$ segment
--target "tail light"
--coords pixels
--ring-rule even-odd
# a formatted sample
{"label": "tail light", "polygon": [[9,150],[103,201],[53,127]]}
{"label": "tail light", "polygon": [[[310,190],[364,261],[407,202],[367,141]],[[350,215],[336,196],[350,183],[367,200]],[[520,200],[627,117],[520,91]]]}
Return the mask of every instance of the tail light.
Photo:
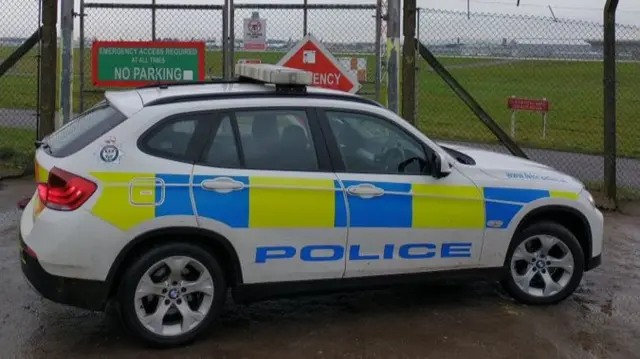
{"label": "tail light", "polygon": [[43,205],[50,209],[62,211],[72,211],[80,207],[93,195],[97,188],[95,183],[72,173],[54,167],[50,172],[47,183],[39,183],[37,187],[39,199]]}

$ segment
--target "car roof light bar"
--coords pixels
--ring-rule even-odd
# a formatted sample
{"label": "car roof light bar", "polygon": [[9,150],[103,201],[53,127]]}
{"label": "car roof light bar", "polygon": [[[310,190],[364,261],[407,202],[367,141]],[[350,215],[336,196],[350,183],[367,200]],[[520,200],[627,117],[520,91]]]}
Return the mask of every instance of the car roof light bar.
{"label": "car roof light bar", "polygon": [[264,83],[289,86],[295,87],[312,85],[313,81],[313,75],[311,72],[293,68],[270,64],[236,64],[235,69],[235,74],[240,78],[245,78]]}

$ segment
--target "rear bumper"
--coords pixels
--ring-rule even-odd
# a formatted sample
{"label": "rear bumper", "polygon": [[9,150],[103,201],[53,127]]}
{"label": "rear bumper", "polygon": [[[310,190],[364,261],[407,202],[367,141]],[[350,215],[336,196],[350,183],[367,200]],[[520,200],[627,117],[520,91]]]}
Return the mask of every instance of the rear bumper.
{"label": "rear bumper", "polygon": [[103,311],[108,297],[108,287],[105,282],[89,280],[69,278],[52,275],[46,272],[37,259],[28,248],[23,239],[21,234],[19,234],[19,242],[20,248],[19,252],[22,272],[31,286],[45,298],[54,302],[62,304],[95,311]]}
{"label": "rear bumper", "polygon": [[586,271],[589,271],[596,268],[600,266],[602,262],[602,258],[600,253],[599,255],[596,256],[591,258],[587,263],[586,267]]}

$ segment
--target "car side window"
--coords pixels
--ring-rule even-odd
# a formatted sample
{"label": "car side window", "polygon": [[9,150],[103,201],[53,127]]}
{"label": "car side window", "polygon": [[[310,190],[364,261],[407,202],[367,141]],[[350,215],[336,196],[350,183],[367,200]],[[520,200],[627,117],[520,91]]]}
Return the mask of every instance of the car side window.
{"label": "car side window", "polygon": [[167,121],[156,128],[143,139],[142,146],[144,151],[154,156],[179,160],[186,160],[188,155],[187,151],[196,131],[199,121],[203,115],[199,114],[188,114],[176,119]]}
{"label": "car side window", "polygon": [[428,161],[424,147],[417,141],[400,128],[389,121],[376,116],[352,112],[325,111],[329,126],[336,140],[343,163],[347,172],[362,173],[418,175],[423,174]]}
{"label": "car side window", "polygon": [[227,115],[226,115],[221,118],[216,131],[212,140],[205,150],[203,161],[204,165],[215,167],[230,168],[239,168],[241,165],[236,140],[232,126],[231,118]]}
{"label": "car side window", "polygon": [[239,111],[234,114],[237,122],[241,140],[242,152],[244,153],[245,165],[246,169],[269,170],[316,171],[320,168],[309,125],[309,121],[305,111],[297,110],[282,110],[263,110]]}

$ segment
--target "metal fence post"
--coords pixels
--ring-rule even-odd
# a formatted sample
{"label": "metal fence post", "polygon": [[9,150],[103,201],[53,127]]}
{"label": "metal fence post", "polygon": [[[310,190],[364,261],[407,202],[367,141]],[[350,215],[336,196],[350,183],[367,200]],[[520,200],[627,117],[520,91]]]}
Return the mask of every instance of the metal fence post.
{"label": "metal fence post", "polygon": [[229,22],[228,20],[229,28],[229,52],[228,67],[229,78],[233,78],[235,75],[235,65],[234,67],[235,61],[235,11],[234,0],[229,0]]}
{"label": "metal fence post", "polygon": [[224,80],[229,78],[228,68],[229,36],[229,0],[225,0],[224,3],[222,17],[222,52],[223,50],[222,59],[222,76]]}
{"label": "metal fence post", "polygon": [[152,24],[151,22],[152,30],[152,41],[156,41],[156,0],[152,0],[152,4],[151,2],[152,7],[151,12],[152,10]]}
{"label": "metal fence post", "polygon": [[615,208],[617,206],[616,149],[616,45],[615,43],[616,39],[615,29],[616,25],[616,11],[618,4],[618,0],[607,0],[604,13],[604,41],[603,46],[604,68],[604,150],[604,173],[606,200]]}
{"label": "metal fence post", "polygon": [[73,38],[74,6],[74,0],[61,0],[61,50],[60,55],[61,59],[59,108],[60,112],[55,124],[56,129],[62,125],[70,121],[72,112],[73,90]]}
{"label": "metal fence post", "polygon": [[79,20],[79,42],[80,40],[79,49],[79,68],[80,66],[79,73],[80,74],[79,81],[79,111],[80,113],[84,112],[84,93],[85,87],[84,83],[85,77],[84,58],[85,40],[84,25],[85,7],[84,0],[80,0],[79,15],[80,19]]}
{"label": "metal fence post", "polygon": [[306,36],[308,33],[308,0],[303,0],[303,36]]}
{"label": "metal fence post", "polygon": [[388,106],[390,110],[396,113],[399,113],[399,87],[400,35],[400,12],[401,4],[400,0],[388,0],[387,44],[387,58],[388,84]]}
{"label": "metal fence post", "polygon": [[403,68],[402,75],[402,84],[403,88],[402,97],[402,117],[410,123],[415,124],[415,112],[416,96],[415,92],[416,74],[415,70],[416,58],[416,0],[404,0],[403,26],[404,44],[402,50],[402,64]]}
{"label": "metal fence post", "polygon": [[42,11],[43,30],[42,31],[42,65],[40,74],[42,78],[40,82],[41,92],[41,113],[42,115],[38,130],[38,139],[41,139],[52,133],[55,129],[56,97],[57,90],[56,86],[57,62],[57,15],[58,1],[44,1]]}
{"label": "metal fence post", "polygon": [[40,139],[40,134],[41,112],[42,106],[41,108],[42,88],[41,84],[42,76],[42,52],[43,44],[42,37],[44,28],[43,23],[43,14],[42,7],[43,9],[42,1],[38,1],[38,47],[36,58],[37,60],[37,67],[36,71],[37,75],[36,84],[36,103],[37,107],[35,116],[36,118],[36,129],[35,134],[36,140]]}
{"label": "metal fence post", "polygon": [[[415,70],[415,79],[414,88],[416,99],[420,90],[419,85],[419,80],[418,82],[420,72],[420,68],[419,66],[418,59],[414,62]],[[416,15],[415,19],[416,33],[416,42],[420,43],[420,17],[421,9],[416,6]],[[415,99],[414,104],[414,114],[415,124],[419,123],[418,122],[418,105],[419,101]],[[417,43],[416,46],[417,48]]]}
{"label": "metal fence post", "polygon": [[381,102],[381,92],[382,70],[382,53],[381,55],[382,47],[382,0],[377,0],[375,18],[376,16],[376,29],[375,52],[375,59],[376,63],[375,72],[376,79],[375,80],[375,95],[376,101]]}

